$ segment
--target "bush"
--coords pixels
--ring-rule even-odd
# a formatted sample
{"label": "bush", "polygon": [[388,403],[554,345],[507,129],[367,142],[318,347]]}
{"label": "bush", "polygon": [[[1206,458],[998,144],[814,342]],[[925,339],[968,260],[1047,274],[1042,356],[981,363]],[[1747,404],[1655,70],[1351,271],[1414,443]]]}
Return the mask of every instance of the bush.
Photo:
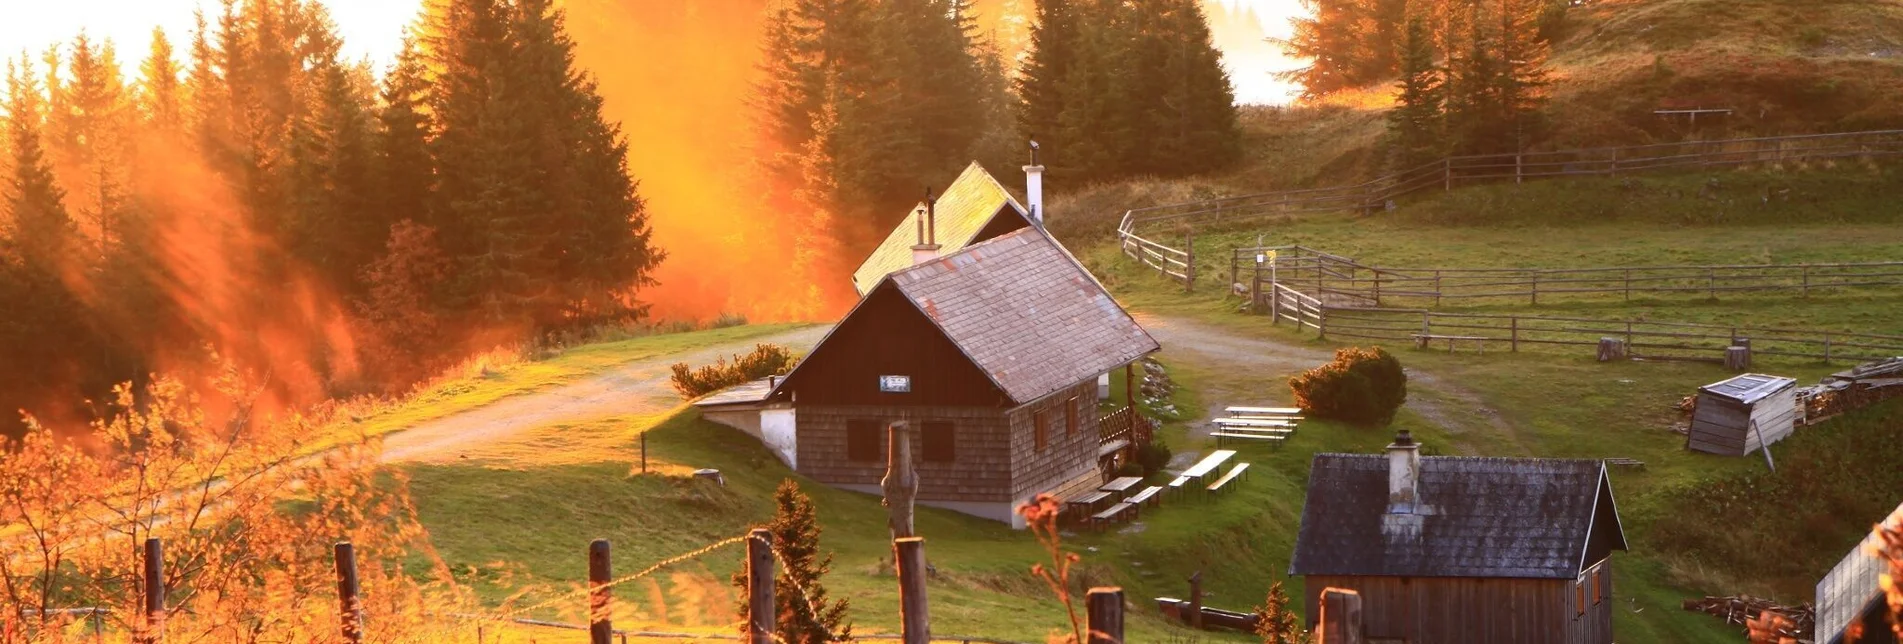
{"label": "bush", "polygon": [[1406,400],[1406,376],[1399,361],[1385,350],[1351,347],[1337,350],[1334,361],[1290,378],[1289,384],[1299,406],[1309,415],[1365,425],[1383,426],[1391,422],[1396,412]]}
{"label": "bush", "polygon": [[1142,475],[1146,477],[1160,471],[1167,466],[1173,455],[1169,447],[1160,441],[1153,441],[1148,444],[1141,446],[1135,456],[1134,463],[1141,467]]}
{"label": "bush", "polygon": [[774,375],[786,374],[797,362],[790,350],[778,345],[762,343],[757,345],[752,352],[744,356],[734,355],[731,363],[725,358],[718,359],[716,363],[691,369],[685,362],[672,365],[672,384],[675,390],[687,399],[696,398],[725,388]]}

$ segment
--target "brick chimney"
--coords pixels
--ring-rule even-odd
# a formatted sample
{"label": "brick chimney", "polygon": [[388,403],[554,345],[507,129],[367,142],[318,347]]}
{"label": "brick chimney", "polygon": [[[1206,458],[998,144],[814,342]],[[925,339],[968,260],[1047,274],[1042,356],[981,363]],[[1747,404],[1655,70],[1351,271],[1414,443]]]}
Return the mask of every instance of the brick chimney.
{"label": "brick chimney", "polygon": [[1034,225],[1042,227],[1044,223],[1045,212],[1042,185],[1042,176],[1044,169],[1038,158],[1039,144],[1033,139],[1029,144],[1030,148],[1031,160],[1030,164],[1023,167],[1026,177],[1026,192],[1030,217]]}
{"label": "brick chimney", "polygon": [[917,212],[917,243],[912,247],[913,257],[913,266],[934,260],[938,257],[941,246],[935,242],[935,200],[929,187],[926,190],[926,206]]}
{"label": "brick chimney", "polygon": [[1402,429],[1397,434],[1393,443],[1388,446],[1390,495],[1388,514],[1415,514],[1419,503],[1418,492],[1418,483],[1420,468],[1419,445],[1412,439],[1408,430]]}

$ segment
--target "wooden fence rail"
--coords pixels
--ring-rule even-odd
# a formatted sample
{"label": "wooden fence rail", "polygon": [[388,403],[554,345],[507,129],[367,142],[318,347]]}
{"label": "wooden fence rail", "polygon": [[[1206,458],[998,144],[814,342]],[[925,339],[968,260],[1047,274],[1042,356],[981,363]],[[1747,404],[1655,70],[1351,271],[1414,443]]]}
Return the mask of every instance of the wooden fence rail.
{"label": "wooden fence rail", "polygon": [[1323,336],[1400,342],[1421,345],[1424,336],[1470,338],[1477,349],[1500,348],[1515,352],[1540,346],[1597,347],[1603,337],[1621,340],[1633,358],[1722,362],[1725,348],[1748,340],[1752,354],[1816,359],[1828,362],[1835,360],[1865,361],[1903,355],[1903,336],[1698,324],[1540,316],[1446,313],[1420,309],[1324,307],[1318,329]]}
{"label": "wooden fence rail", "polygon": [[1709,168],[1847,159],[1865,159],[1903,155],[1903,129],[1844,133],[1682,142],[1623,147],[1451,157],[1353,185],[1309,189],[1277,191],[1127,210],[1119,226],[1119,236],[1128,237],[1143,225],[1169,221],[1216,224],[1276,215],[1347,211],[1369,212],[1385,208],[1394,199],[1425,190],[1451,191],[1455,186],[1558,177],[1607,176],[1672,169]]}
{"label": "wooden fence rail", "polygon": [[[1817,291],[1903,287],[1903,262],[1718,265],[1684,265],[1547,269],[1525,268],[1395,268],[1362,265],[1350,259],[1300,247],[1234,248],[1230,265],[1238,283],[1251,293],[1266,295],[1269,282],[1296,286],[1313,296],[1332,303],[1374,306],[1429,307],[1486,300],[1521,300],[1535,305],[1563,300],[1621,299],[1629,301],[1635,295],[1699,295],[1715,298],[1722,294],[1757,292],[1791,293],[1806,297]],[[1274,262],[1255,262],[1269,251],[1280,251]]]}

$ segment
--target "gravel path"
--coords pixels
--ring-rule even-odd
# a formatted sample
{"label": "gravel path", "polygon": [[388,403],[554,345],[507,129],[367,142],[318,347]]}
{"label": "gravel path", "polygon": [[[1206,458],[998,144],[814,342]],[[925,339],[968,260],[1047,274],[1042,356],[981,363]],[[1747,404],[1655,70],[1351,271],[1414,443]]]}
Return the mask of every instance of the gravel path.
{"label": "gravel path", "polygon": [[[1209,421],[1229,405],[1266,406],[1294,406],[1284,378],[1332,359],[1332,351],[1292,345],[1244,335],[1184,318],[1137,314],[1137,319],[1163,347],[1163,358],[1185,360],[1198,367],[1261,375],[1245,385],[1236,381],[1248,378],[1206,379],[1200,393],[1209,412],[1190,426],[1192,431],[1207,433],[1212,431]],[[1465,414],[1485,420],[1487,430],[1511,440],[1517,433],[1485,404],[1478,395],[1452,382],[1414,368],[1406,368],[1410,392],[1405,408],[1440,426],[1456,439],[1473,431],[1471,424],[1458,418]],[[1466,454],[1466,447],[1457,441],[1453,449]],[[1197,454],[1185,453],[1176,456],[1195,459]],[[1467,414],[1455,413],[1454,408],[1471,411]]]}
{"label": "gravel path", "polygon": [[625,363],[595,377],[546,391],[507,398],[495,403],[426,422],[387,436],[384,443],[383,460],[389,462],[456,460],[467,447],[490,447],[519,438],[532,429],[566,421],[575,421],[614,415],[666,412],[681,402],[669,384],[670,364],[681,362],[698,365],[713,362],[716,358],[747,351],[758,342],[776,343],[801,352],[811,349],[831,327],[820,325]]}

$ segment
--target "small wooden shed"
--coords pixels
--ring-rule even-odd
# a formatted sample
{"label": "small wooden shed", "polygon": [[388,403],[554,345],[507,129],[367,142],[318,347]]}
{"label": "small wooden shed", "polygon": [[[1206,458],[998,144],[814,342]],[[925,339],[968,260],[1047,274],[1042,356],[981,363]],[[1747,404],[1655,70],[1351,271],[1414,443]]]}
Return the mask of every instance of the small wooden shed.
{"label": "small wooden shed", "polygon": [[1715,454],[1742,456],[1783,439],[1793,432],[1796,420],[1795,379],[1761,374],[1745,374],[1701,387],[1697,396],[1687,438],[1687,448]]}

